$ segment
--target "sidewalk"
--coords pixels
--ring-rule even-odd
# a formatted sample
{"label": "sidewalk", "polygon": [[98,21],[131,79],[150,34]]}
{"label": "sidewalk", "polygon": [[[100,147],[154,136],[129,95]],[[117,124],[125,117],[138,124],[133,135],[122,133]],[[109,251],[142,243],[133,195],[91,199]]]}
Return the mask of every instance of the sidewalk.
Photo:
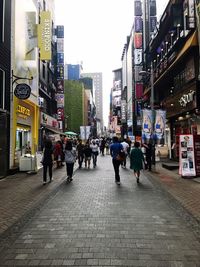
{"label": "sidewalk", "polygon": [[[54,169],[53,175],[54,181],[43,186],[42,181],[42,168],[36,175],[29,175],[25,173],[19,173],[1,180],[0,181],[0,235],[2,238],[7,236],[10,231],[14,231],[20,226],[24,224],[37,209],[51,196],[57,192],[62,184],[66,179],[66,168],[62,167],[61,169]],[[172,171],[162,168],[162,163],[156,163],[156,169],[151,172],[145,171],[145,175],[148,177],[172,196],[174,200],[181,204],[183,208],[197,220],[197,222],[200,222],[200,178],[196,179],[184,179],[179,176],[177,171]],[[74,169],[77,170],[77,164]]]}
{"label": "sidewalk", "polygon": [[[16,228],[22,224],[30,217],[32,213],[42,205],[49,196],[57,192],[60,186],[66,179],[66,168],[64,165],[62,168],[53,170],[53,179],[52,183],[48,183],[45,185],[43,185],[42,173],[43,169],[40,169],[37,174],[29,174],[20,172],[14,175],[6,177],[0,181],[0,236],[6,236],[10,230],[14,231],[13,227]],[[78,169],[76,163],[74,170]]]}
{"label": "sidewalk", "polygon": [[155,169],[151,172],[145,171],[147,177],[151,177],[151,179],[157,183],[168,193],[191,215],[195,218],[199,224],[200,222],[200,178],[195,178],[185,179],[181,177],[178,173],[178,170],[168,170],[162,167],[162,162],[158,162],[160,163],[156,163],[156,165]]}

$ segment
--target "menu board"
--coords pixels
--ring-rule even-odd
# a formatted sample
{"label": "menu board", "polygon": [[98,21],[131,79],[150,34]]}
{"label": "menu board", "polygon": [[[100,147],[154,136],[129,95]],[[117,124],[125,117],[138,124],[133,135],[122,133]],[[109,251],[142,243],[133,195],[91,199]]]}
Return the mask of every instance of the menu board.
{"label": "menu board", "polygon": [[194,150],[195,158],[196,172],[196,176],[200,176],[200,135],[194,135]]}
{"label": "menu board", "polygon": [[194,149],[194,139],[193,135],[189,134],[184,134],[186,135],[180,135],[179,146],[179,174],[184,177],[192,177],[196,176],[195,160]]}

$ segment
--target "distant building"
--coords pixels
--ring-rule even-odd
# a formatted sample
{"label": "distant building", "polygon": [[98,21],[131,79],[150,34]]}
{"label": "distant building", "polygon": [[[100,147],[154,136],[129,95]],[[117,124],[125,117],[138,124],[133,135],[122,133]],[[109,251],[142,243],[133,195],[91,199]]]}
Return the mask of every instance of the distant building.
{"label": "distant building", "polygon": [[66,64],[65,67],[65,79],[70,80],[77,80],[77,82],[80,78],[82,66],[79,64]]}
{"label": "distant building", "polygon": [[93,85],[94,91],[93,93],[95,101],[96,111],[96,118],[100,120],[101,125],[101,129],[103,129],[103,86],[102,77],[102,73],[96,72],[98,73],[83,73],[82,72],[81,77],[89,77],[93,79]]}

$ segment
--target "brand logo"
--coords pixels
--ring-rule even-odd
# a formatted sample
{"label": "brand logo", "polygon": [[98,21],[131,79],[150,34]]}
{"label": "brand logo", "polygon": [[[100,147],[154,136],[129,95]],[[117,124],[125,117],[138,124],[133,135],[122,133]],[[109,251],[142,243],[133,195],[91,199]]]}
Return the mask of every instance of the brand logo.
{"label": "brand logo", "polygon": [[188,103],[192,102],[194,99],[195,91],[189,90],[191,91],[187,94],[184,94],[179,100],[179,102],[182,107],[186,107]]}
{"label": "brand logo", "polygon": [[22,83],[23,84],[19,84],[15,87],[14,94],[17,98],[22,99],[24,100],[29,98],[31,93],[31,87],[29,85]]}

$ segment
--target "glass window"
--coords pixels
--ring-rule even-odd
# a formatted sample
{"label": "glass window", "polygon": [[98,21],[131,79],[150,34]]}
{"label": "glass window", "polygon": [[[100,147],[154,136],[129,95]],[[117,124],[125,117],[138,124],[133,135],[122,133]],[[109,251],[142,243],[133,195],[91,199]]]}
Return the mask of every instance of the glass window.
{"label": "glass window", "polygon": [[4,71],[0,69],[0,108],[4,109],[5,107],[4,108],[5,102],[5,73]]}

